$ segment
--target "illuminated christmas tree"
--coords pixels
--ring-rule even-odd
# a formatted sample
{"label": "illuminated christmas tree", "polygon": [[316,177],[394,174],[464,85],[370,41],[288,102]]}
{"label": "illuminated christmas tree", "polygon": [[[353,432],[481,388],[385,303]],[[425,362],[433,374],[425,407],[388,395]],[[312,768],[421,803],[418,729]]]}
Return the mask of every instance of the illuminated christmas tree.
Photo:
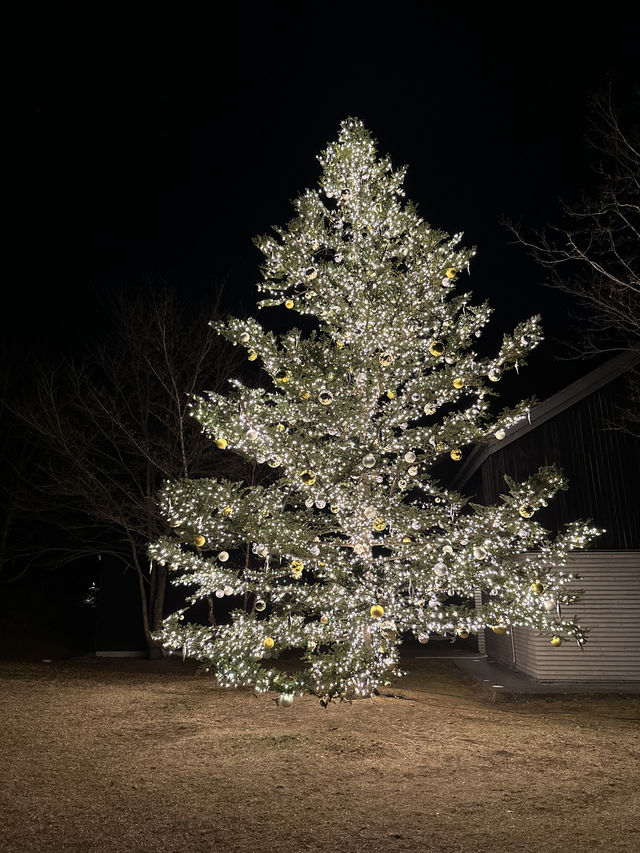
{"label": "illuminated christmas tree", "polygon": [[[432,229],[403,198],[404,169],[394,170],[388,158],[378,158],[374,141],[358,119],[342,123],[338,139],[319,158],[322,169],[318,190],[307,190],[295,202],[295,219],[256,241],[265,258],[259,307],[276,305],[315,319],[315,330],[304,335],[295,328],[278,338],[254,320],[231,319],[218,327],[219,333],[247,350],[248,360],[260,364],[266,381],[258,389],[234,380],[228,394],[208,394],[194,403],[193,413],[220,449],[273,469],[272,483],[258,487],[222,480],[187,480],[167,485],[160,499],[161,510],[174,532],[151,546],[151,557],[174,571],[174,583],[192,588],[188,606],[164,620],[164,646],[202,661],[225,686],[251,685],[258,691],[277,690],[286,705],[294,694],[309,692],[328,699],[368,695],[399,672],[398,650],[404,636],[427,642],[430,633],[462,638],[489,627],[499,634],[519,624],[547,632],[554,646],[571,637],[583,644],[585,629],[561,617],[559,605],[574,599],[564,587],[571,577],[564,569],[568,550],[584,547],[596,530],[576,522],[554,538],[536,522],[535,513],[565,484],[554,469],[543,469],[523,484],[510,483],[500,506],[478,507],[436,482],[432,468],[447,458],[458,463],[471,443],[501,440],[515,423],[527,416],[527,403],[496,413],[490,408],[498,380],[542,340],[538,317],[520,324],[492,358],[480,357],[473,347],[491,313],[487,305],[474,306],[460,286],[475,252],[460,248],[460,239]],[[231,596],[235,607],[228,624],[190,624],[185,618],[191,604]],[[286,649],[305,653],[296,669],[276,659]],[[474,606],[474,595],[482,590],[486,604]]]}

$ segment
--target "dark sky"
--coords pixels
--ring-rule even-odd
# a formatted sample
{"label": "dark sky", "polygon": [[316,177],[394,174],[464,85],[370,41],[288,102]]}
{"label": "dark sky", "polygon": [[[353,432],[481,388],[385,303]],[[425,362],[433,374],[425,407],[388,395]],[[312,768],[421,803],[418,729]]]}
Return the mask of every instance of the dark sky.
{"label": "dark sky", "polygon": [[543,276],[499,222],[502,215],[535,227],[557,219],[557,197],[574,198],[592,180],[583,138],[590,94],[612,79],[615,97],[624,105],[638,81],[637,34],[628,11],[607,3],[596,14],[581,4],[559,4],[562,14],[540,4],[388,3],[378,13],[373,3],[314,4],[274,2],[255,10],[252,4],[72,4],[64,11],[31,10],[14,23],[9,102],[5,104],[12,147],[8,176],[16,191],[10,206],[11,248],[18,252],[8,285],[14,299],[2,312],[6,339],[19,338],[26,350],[43,342],[62,352],[101,326],[98,294],[116,286],[134,287],[146,279],[166,280],[187,296],[206,294],[226,277],[226,304],[235,311],[252,311],[260,257],[250,238],[292,217],[289,200],[318,179],[316,155],[336,134],[340,120],[350,114],[361,117],[396,164],[408,163],[407,193],[433,227],[465,232],[465,243],[479,247],[470,283],[478,297],[490,296],[499,329],[540,310],[550,333],[561,335],[567,324],[564,301],[537,284]]}

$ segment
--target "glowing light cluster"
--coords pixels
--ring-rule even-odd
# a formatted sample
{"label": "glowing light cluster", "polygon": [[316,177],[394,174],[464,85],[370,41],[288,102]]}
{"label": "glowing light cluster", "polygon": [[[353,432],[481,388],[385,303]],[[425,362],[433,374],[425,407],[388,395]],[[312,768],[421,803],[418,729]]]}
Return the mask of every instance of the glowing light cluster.
{"label": "glowing light cluster", "polygon": [[[190,480],[166,484],[159,506],[172,531],[150,547],[151,557],[173,570],[175,583],[192,589],[187,604],[228,596],[236,605],[230,624],[190,625],[185,607],[165,620],[161,638],[168,649],[202,660],[223,685],[280,691],[285,697],[308,691],[327,700],[370,694],[399,670],[397,650],[404,636],[413,635],[426,642],[431,632],[462,638],[491,626],[498,633],[518,624],[583,643],[586,629],[562,617],[561,606],[575,599],[566,587],[573,577],[564,571],[569,550],[585,547],[597,530],[576,522],[554,539],[536,522],[536,513],[565,484],[555,469],[543,469],[524,483],[508,482],[508,493],[498,507],[479,507],[438,484],[431,473],[435,462],[459,463],[469,444],[503,438],[511,427],[527,416],[529,402],[495,414],[490,407],[496,386],[506,371],[519,367],[542,338],[538,316],[518,325],[493,358],[479,355],[473,348],[491,314],[488,305],[472,305],[470,294],[459,290],[474,253],[460,247],[460,234],[450,238],[426,224],[402,197],[403,170],[394,170],[388,158],[378,158],[374,141],[358,119],[342,123],[339,138],[319,157],[323,172],[318,190],[308,190],[295,201],[296,217],[285,227],[255,241],[265,256],[259,307],[279,306],[317,319],[317,329],[304,337],[296,328],[277,338],[254,320],[231,319],[217,326],[219,333],[245,350],[270,379],[266,387],[252,388],[235,379],[226,395],[210,393],[194,402],[193,413],[220,449],[273,469],[278,479],[266,488],[221,480]],[[303,649],[305,663],[294,674],[272,663],[285,649]],[[484,591],[486,603],[476,608],[472,602],[477,589]]]}

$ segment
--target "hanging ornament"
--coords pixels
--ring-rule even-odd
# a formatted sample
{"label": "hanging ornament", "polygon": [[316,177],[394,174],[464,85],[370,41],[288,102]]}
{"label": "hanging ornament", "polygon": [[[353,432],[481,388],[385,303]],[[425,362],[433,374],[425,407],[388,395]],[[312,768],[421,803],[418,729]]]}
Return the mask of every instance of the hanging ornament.
{"label": "hanging ornament", "polygon": [[428,403],[424,405],[423,410],[426,415],[431,416],[436,413],[436,405],[433,403]]}
{"label": "hanging ornament", "polygon": [[451,280],[455,278],[457,273],[456,269],[452,267],[451,267],[446,270],[445,274],[446,278]]}
{"label": "hanging ornament", "polygon": [[204,536],[200,534],[199,534],[194,537],[194,544],[198,547],[203,547],[205,544],[206,540]]}
{"label": "hanging ornament", "polygon": [[458,448],[453,448],[450,452],[450,456],[452,460],[456,461],[460,461],[462,458],[462,451]]}
{"label": "hanging ornament", "polygon": [[412,451],[407,451],[404,456],[404,460],[408,463],[413,463],[416,459],[416,454]]}
{"label": "hanging ornament", "polygon": [[354,377],[353,373],[349,370],[347,370],[344,375],[344,382],[345,386],[349,387],[353,385],[354,383]]}
{"label": "hanging ornament", "polygon": [[306,400],[308,400],[311,396],[309,391],[307,390],[302,390],[299,395],[301,399]]}
{"label": "hanging ornament", "polygon": [[453,550],[452,546],[448,545],[444,545],[442,549],[443,553],[449,555],[453,555]]}
{"label": "hanging ornament", "polygon": [[379,362],[381,366],[390,366],[393,362],[394,358],[391,353],[387,352],[379,356]]}
{"label": "hanging ornament", "polygon": [[440,341],[433,341],[430,345],[429,350],[430,354],[435,357],[439,357],[444,353],[445,349],[445,344]]}
{"label": "hanging ornament", "polygon": [[371,505],[369,505],[364,508],[364,514],[367,519],[371,520],[375,518],[377,514],[377,508]]}
{"label": "hanging ornament", "polygon": [[247,357],[249,361],[255,361],[258,357],[258,353],[254,350],[250,350],[248,353]]}
{"label": "hanging ornament", "polygon": [[485,559],[487,555],[487,551],[483,547],[479,546],[473,546],[473,555],[474,559],[481,560]]}
{"label": "hanging ornament", "polygon": [[389,640],[395,640],[397,637],[397,629],[394,623],[390,621],[386,621],[380,624],[380,629],[382,636]]}
{"label": "hanging ornament", "polygon": [[529,518],[533,516],[535,511],[534,507],[528,504],[524,504],[519,507],[519,514],[524,518]]}
{"label": "hanging ornament", "polygon": [[418,636],[418,642],[422,644],[426,644],[428,643],[430,638],[428,633],[420,633]]}
{"label": "hanging ornament", "polygon": [[279,432],[284,432],[285,430],[285,425],[281,423],[278,423],[276,426],[276,430]]}
{"label": "hanging ornament", "polygon": [[344,342],[341,340],[336,340],[336,347],[338,350],[342,350],[344,347]]}
{"label": "hanging ornament", "polygon": [[279,383],[284,384],[288,383],[290,380],[290,373],[288,370],[282,369],[275,374],[275,378]]}
{"label": "hanging ornament", "polygon": [[216,446],[220,449],[225,449],[227,446],[227,440],[223,438],[217,438],[215,442]]}
{"label": "hanging ornament", "polygon": [[503,635],[505,634],[507,630],[506,626],[502,625],[494,625],[496,626],[491,626],[491,630],[496,634],[499,635]]}
{"label": "hanging ornament", "polygon": [[434,565],[433,570],[435,574],[439,577],[444,577],[447,572],[447,568],[444,562],[439,561]]}
{"label": "hanging ornament", "polygon": [[506,435],[506,433],[504,429],[503,428],[499,428],[494,434],[495,438],[500,441],[504,439]]}
{"label": "hanging ornament", "polygon": [[355,554],[359,556],[363,556],[367,553],[369,549],[367,545],[361,542],[357,542],[354,546],[353,550]]}
{"label": "hanging ornament", "polygon": [[411,396],[411,400],[414,402],[418,402],[420,400],[420,396],[417,392],[413,392]]}
{"label": "hanging ornament", "polygon": [[278,698],[278,706],[282,708],[289,708],[293,706],[294,700],[294,694],[290,693],[285,694],[281,694]]}
{"label": "hanging ornament", "polygon": [[492,382],[498,382],[501,378],[502,374],[502,370],[498,367],[494,367],[489,370],[488,377]]}
{"label": "hanging ornament", "polygon": [[310,486],[314,484],[316,480],[316,476],[314,472],[309,470],[305,470],[300,473],[300,478],[305,485]]}
{"label": "hanging ornament", "polygon": [[249,343],[247,342],[251,339],[249,333],[245,331],[241,333],[239,337],[239,341],[244,344],[245,343]]}
{"label": "hanging ornament", "polygon": [[294,301],[291,299],[287,299],[284,304],[287,309],[292,309],[294,306]]}
{"label": "hanging ornament", "polygon": [[267,465],[272,468],[276,468],[280,466],[281,464],[281,458],[278,456],[272,456],[274,457],[270,457],[267,461]]}
{"label": "hanging ornament", "polygon": [[464,379],[461,377],[458,377],[454,378],[453,383],[452,383],[454,388],[459,390],[459,389],[463,388],[464,384]]}
{"label": "hanging ornament", "polygon": [[437,598],[433,597],[429,599],[428,603],[428,607],[431,609],[436,609],[440,607],[440,602]]}
{"label": "hanging ornament", "polygon": [[550,641],[550,644],[555,647],[559,647],[562,643],[562,639],[558,636],[553,636]]}
{"label": "hanging ornament", "polygon": [[228,517],[232,515],[232,508],[229,506],[225,506],[222,510],[222,514],[224,517]]}
{"label": "hanging ornament", "polygon": [[331,404],[334,398],[333,394],[329,391],[325,389],[319,393],[319,402],[323,405],[327,406]]}
{"label": "hanging ornament", "polygon": [[215,596],[220,599],[224,597],[224,589],[217,589],[215,592]]}
{"label": "hanging ornament", "polygon": [[313,267],[309,267],[305,272],[306,277],[310,280],[314,280],[317,276],[317,272]]}
{"label": "hanging ornament", "polygon": [[320,618],[321,625],[322,624],[328,624],[330,620],[329,614],[323,613]]}
{"label": "hanging ornament", "polygon": [[334,257],[334,261],[337,263],[341,263],[343,259],[343,255],[341,253],[337,253]]}
{"label": "hanging ornament", "polygon": [[457,629],[457,636],[462,639],[466,639],[469,635],[469,630],[465,627],[461,627]]}
{"label": "hanging ornament", "polygon": [[375,466],[376,460],[375,456],[370,453],[363,457],[362,461],[362,465],[366,468],[370,469]]}
{"label": "hanging ornament", "polygon": [[385,612],[383,606],[377,604],[370,607],[370,614],[372,618],[378,619],[383,617]]}
{"label": "hanging ornament", "polygon": [[326,500],[322,499],[323,498],[319,498],[315,500],[315,505],[318,509],[322,509],[325,508],[326,504]]}
{"label": "hanging ornament", "polygon": [[255,610],[259,612],[263,612],[266,608],[266,602],[262,599],[257,599],[255,603]]}
{"label": "hanging ornament", "polygon": [[269,636],[267,636],[263,641],[263,645],[264,649],[269,650],[273,649],[275,642],[273,638]]}
{"label": "hanging ornament", "polygon": [[520,339],[521,344],[528,347],[530,344],[530,340],[529,336],[525,335],[522,335]]}
{"label": "hanging ornament", "polygon": [[313,507],[314,503],[314,499],[311,497],[310,497],[305,500],[305,505],[308,509],[309,508]]}
{"label": "hanging ornament", "polygon": [[544,585],[540,581],[536,581],[531,584],[530,589],[533,594],[540,595],[544,590]]}
{"label": "hanging ornament", "polygon": [[234,589],[231,585],[226,585],[223,590],[225,596],[230,596],[234,594]]}
{"label": "hanging ornament", "polygon": [[545,611],[550,613],[557,610],[557,606],[556,601],[552,598],[545,598],[542,603]]}
{"label": "hanging ornament", "polygon": [[379,532],[384,531],[387,525],[385,519],[380,517],[374,519],[373,524],[373,529]]}
{"label": "hanging ornament", "polygon": [[419,530],[421,527],[421,523],[419,520],[415,519],[411,522],[411,528],[415,530]]}
{"label": "hanging ornament", "polygon": [[217,556],[217,557],[220,562],[224,562],[228,561],[229,557],[229,555],[227,551],[223,550],[224,551],[219,552]]}
{"label": "hanging ornament", "polygon": [[417,466],[410,466],[408,470],[408,474],[411,476],[415,476],[418,474],[418,470],[419,470]]}
{"label": "hanging ornament", "polygon": [[392,390],[387,390],[386,395],[388,399],[395,399],[396,397],[396,392]]}

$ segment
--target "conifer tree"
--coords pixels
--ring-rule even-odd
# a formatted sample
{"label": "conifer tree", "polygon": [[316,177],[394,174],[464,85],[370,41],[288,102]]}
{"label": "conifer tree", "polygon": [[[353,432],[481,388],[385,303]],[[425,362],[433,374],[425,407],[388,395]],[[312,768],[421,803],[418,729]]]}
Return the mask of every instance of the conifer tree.
{"label": "conifer tree", "polygon": [[[226,480],[185,480],[167,484],[160,498],[161,510],[173,531],[151,546],[151,557],[171,570],[176,584],[191,588],[187,606],[165,620],[161,637],[166,647],[202,661],[224,686],[250,685],[258,691],[277,690],[284,705],[297,693],[313,693],[323,700],[369,695],[399,672],[398,650],[404,636],[427,642],[431,633],[461,638],[488,628],[500,634],[519,624],[546,632],[555,646],[566,639],[585,640],[585,629],[561,615],[560,604],[573,601],[565,569],[567,551],[585,546],[595,530],[577,521],[553,538],[536,520],[536,512],[565,484],[556,469],[543,469],[523,483],[510,482],[500,506],[478,507],[436,481],[432,469],[446,458],[457,463],[472,443],[502,440],[510,428],[527,415],[528,403],[496,413],[490,408],[497,382],[541,341],[540,319],[535,316],[517,326],[493,357],[481,357],[473,348],[491,313],[487,304],[475,305],[461,287],[475,251],[460,247],[461,234],[451,237],[430,227],[403,197],[404,169],[394,170],[388,157],[378,157],[374,140],[358,119],[345,120],[338,137],[318,158],[323,169],[318,190],[306,190],[295,202],[295,217],[284,227],[255,241],[264,256],[259,307],[276,306],[314,319],[316,328],[305,335],[295,328],[278,337],[254,320],[231,319],[217,326],[219,333],[242,348],[263,369],[263,387],[250,387],[236,380],[227,394],[209,393],[193,402],[193,413],[220,449],[273,469],[273,483],[256,487]],[[184,619],[192,604],[229,595],[235,608],[228,624],[196,624]],[[303,650],[297,669],[276,660],[284,650]],[[474,594],[483,590],[485,603],[475,607]]]}

